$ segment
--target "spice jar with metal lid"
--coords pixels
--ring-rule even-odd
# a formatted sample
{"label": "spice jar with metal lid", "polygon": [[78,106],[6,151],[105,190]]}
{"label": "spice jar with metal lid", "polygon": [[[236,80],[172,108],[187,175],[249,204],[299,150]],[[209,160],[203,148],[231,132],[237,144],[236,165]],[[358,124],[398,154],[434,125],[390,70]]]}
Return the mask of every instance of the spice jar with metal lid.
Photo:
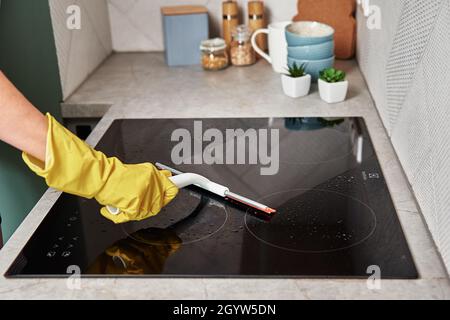
{"label": "spice jar with metal lid", "polygon": [[201,61],[202,65],[205,70],[221,70],[225,68],[229,65],[229,60],[226,43],[224,39],[217,38],[206,40],[201,42],[200,48],[202,55]]}
{"label": "spice jar with metal lid", "polygon": [[250,38],[252,33],[250,29],[245,25],[238,25],[233,31],[233,40],[230,47],[230,51],[231,61],[233,65],[238,66],[246,66],[254,64],[256,60],[255,52],[251,44]]}

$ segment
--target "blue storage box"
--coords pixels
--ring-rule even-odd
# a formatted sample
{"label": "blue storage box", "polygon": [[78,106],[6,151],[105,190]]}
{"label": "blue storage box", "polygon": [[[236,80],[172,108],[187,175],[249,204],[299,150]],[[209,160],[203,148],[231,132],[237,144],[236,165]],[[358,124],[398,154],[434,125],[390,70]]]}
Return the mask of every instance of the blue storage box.
{"label": "blue storage box", "polygon": [[209,38],[209,33],[208,12],[206,8],[202,6],[172,6],[170,7],[162,7],[161,9],[163,20],[164,39],[166,63],[170,66],[195,65],[201,63],[200,42]]}

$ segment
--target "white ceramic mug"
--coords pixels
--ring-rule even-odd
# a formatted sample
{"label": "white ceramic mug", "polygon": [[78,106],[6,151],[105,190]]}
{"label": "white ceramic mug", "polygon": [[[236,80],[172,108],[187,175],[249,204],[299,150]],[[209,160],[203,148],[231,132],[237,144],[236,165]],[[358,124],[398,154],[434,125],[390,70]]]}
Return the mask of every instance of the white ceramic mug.
{"label": "white ceramic mug", "polygon": [[[271,63],[274,71],[278,73],[286,73],[287,65],[287,43],[285,33],[285,29],[288,25],[292,23],[291,21],[285,21],[283,22],[278,22],[270,24],[267,29],[259,29],[254,32],[251,39],[252,45],[256,52],[270,63]],[[256,39],[257,35],[265,32],[268,36],[268,40],[269,54],[267,54],[257,46]]]}

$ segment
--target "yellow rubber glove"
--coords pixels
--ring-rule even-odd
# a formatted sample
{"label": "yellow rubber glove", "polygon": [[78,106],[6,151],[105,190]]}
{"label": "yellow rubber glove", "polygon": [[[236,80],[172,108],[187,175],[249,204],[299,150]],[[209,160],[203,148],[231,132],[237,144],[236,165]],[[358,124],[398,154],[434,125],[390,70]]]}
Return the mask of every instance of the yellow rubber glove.
{"label": "yellow rubber glove", "polygon": [[123,223],[129,221],[139,221],[155,215],[177,195],[178,189],[168,178],[171,172],[161,171],[149,163],[130,165],[123,164],[120,160],[114,157],[109,158],[101,152],[95,150],[58,123],[51,115],[47,114],[48,124],[46,159],[45,164],[24,152],[23,157],[26,164],[38,175],[45,178],[47,185],[61,191],[87,198],[95,198],[101,205],[117,207],[121,212],[117,215],[113,215],[105,208],[101,208],[101,214],[116,223]]}

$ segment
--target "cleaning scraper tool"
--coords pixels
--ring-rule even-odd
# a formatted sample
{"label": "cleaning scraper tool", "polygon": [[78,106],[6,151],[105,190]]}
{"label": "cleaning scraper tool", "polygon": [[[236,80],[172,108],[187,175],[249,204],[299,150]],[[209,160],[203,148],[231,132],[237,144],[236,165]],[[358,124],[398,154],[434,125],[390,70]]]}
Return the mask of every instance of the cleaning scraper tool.
{"label": "cleaning scraper tool", "polygon": [[[193,185],[224,198],[232,200],[263,212],[267,214],[272,214],[276,212],[276,210],[255,201],[234,193],[230,191],[228,187],[219,184],[211,181],[205,177],[194,173],[184,173],[175,169],[160,163],[156,163],[157,167],[162,170],[169,170],[173,175],[169,179],[180,189]],[[111,206],[107,206],[107,209],[111,214],[116,215],[120,213],[120,210]]]}

